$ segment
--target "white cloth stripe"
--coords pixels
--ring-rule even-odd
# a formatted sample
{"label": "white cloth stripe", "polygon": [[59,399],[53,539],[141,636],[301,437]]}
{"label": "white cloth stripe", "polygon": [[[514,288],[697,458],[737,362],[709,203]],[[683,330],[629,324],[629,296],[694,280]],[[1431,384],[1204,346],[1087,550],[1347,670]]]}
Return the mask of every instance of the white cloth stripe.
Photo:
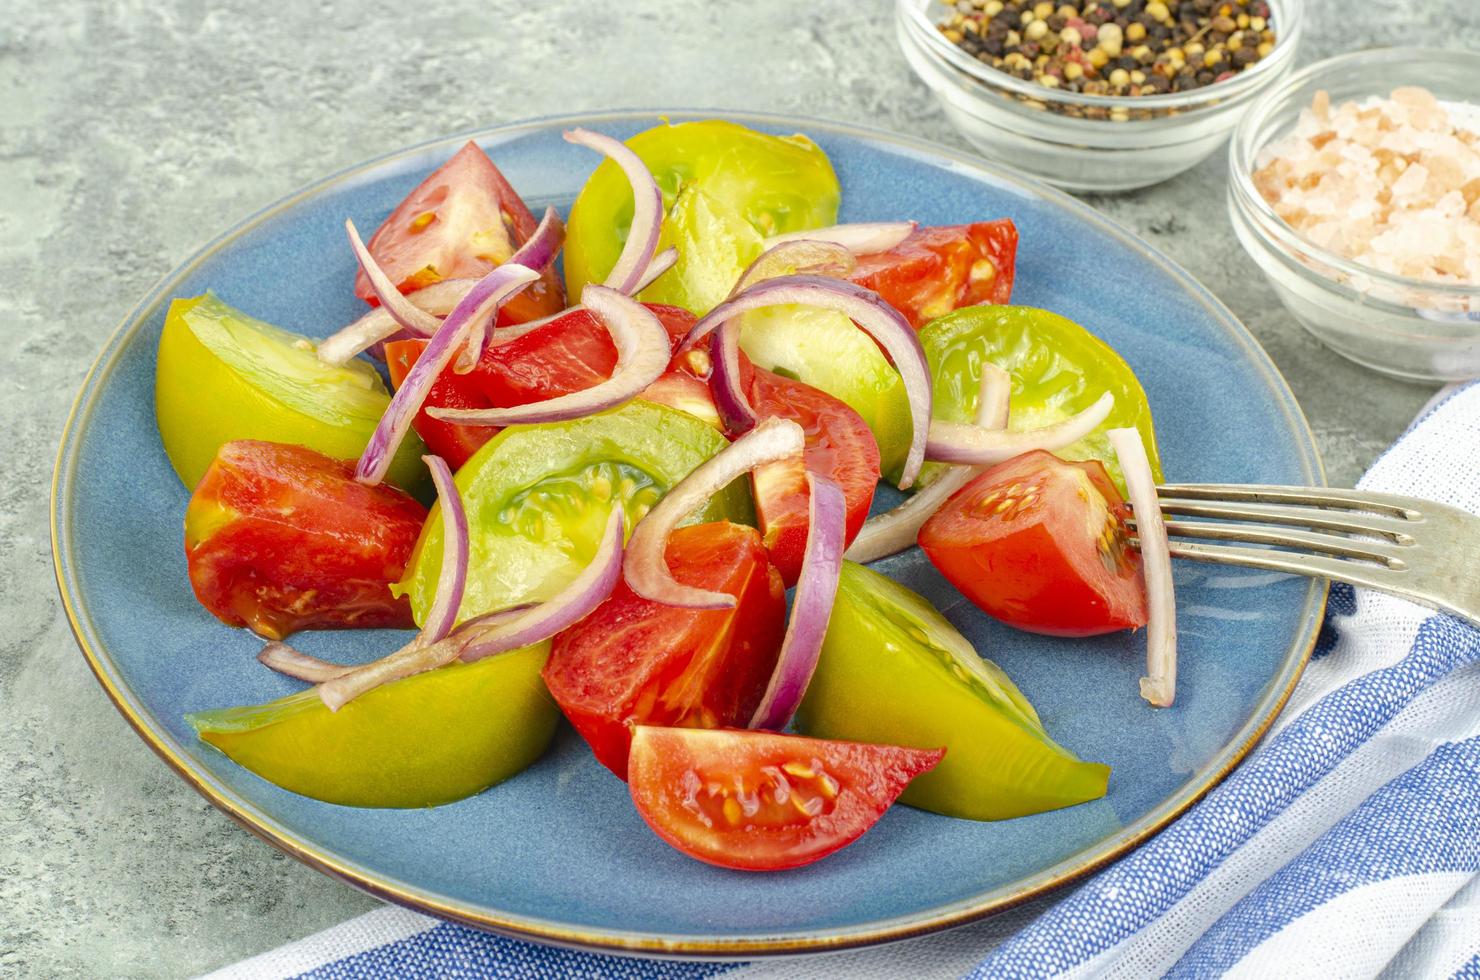
{"label": "white cloth stripe", "polygon": [[[1265,980],[1274,976],[1286,980],[1361,980],[1377,975],[1388,962],[1392,949],[1406,943],[1472,876],[1464,873],[1443,873],[1406,876],[1363,886],[1337,896],[1260,944],[1224,975],[1231,980]],[[1360,924],[1361,942],[1352,942],[1349,935]],[[1299,950],[1299,955],[1292,957],[1291,950]]]}
{"label": "white cloth stripe", "polygon": [[1451,977],[1476,955],[1480,934],[1480,874],[1472,875],[1467,885],[1450,898],[1443,908],[1436,912],[1388,964],[1381,974],[1382,980],[1408,980],[1415,977]]}

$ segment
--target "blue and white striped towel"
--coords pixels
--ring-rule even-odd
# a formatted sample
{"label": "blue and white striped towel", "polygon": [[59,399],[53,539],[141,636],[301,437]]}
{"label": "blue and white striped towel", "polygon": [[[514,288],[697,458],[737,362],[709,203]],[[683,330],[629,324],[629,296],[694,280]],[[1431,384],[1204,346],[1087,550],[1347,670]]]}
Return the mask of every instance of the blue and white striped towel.
{"label": "blue and white striped towel", "polygon": [[[218,978],[500,977],[780,978],[1073,976],[1466,977],[1480,979],[1480,631],[1405,601],[1339,586],[1334,588],[1322,640],[1286,711],[1260,747],[1212,794],[1138,851],[1077,888],[961,929],[874,950],[746,965],[669,963],[576,953],[498,938],[398,909],[386,908],[213,974]],[[1443,501],[1480,514],[1480,382],[1446,392],[1370,470],[1359,486]]]}

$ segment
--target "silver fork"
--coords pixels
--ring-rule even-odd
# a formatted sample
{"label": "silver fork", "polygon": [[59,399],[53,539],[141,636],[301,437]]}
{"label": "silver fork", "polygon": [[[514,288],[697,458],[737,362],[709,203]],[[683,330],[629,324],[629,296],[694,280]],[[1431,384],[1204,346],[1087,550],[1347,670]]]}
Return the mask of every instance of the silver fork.
{"label": "silver fork", "polygon": [[[1389,593],[1448,612],[1480,627],[1480,517],[1443,504],[1395,495],[1340,489],[1222,484],[1177,484],[1157,487],[1173,557],[1219,564],[1244,566],[1340,581]],[[1181,537],[1233,543],[1209,544],[1184,541]]]}

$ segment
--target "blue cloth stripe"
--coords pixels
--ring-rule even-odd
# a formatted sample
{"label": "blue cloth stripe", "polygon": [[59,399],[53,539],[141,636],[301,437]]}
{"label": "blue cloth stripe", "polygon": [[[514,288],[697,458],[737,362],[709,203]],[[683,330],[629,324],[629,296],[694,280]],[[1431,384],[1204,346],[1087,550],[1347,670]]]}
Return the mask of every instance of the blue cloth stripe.
{"label": "blue cloth stripe", "polygon": [[1451,980],[1480,980],[1480,953],[1477,954],[1452,975]]}
{"label": "blue cloth stripe", "polygon": [[736,964],[672,962],[601,955],[544,946],[489,934],[445,922],[416,935],[329,963],[300,975],[305,980],[361,980],[390,976],[403,980],[535,980],[558,977],[567,980],[700,980],[734,970]]}
{"label": "blue cloth stripe", "polygon": [[1266,879],[1219,919],[1171,970],[1168,978],[1194,978],[1224,973],[1260,944],[1297,919],[1348,890],[1394,878],[1437,872],[1480,872],[1480,740],[1480,736],[1439,746],[1427,759],[1383,787],[1278,872]]}
{"label": "blue cloth stripe", "polygon": [[1073,968],[1124,940],[1160,917],[1226,858],[1388,722],[1420,692],[1457,667],[1480,658],[1480,632],[1450,616],[1434,616],[1421,625],[1411,653],[1395,665],[1372,672],[1328,694],[1268,742],[1209,797],[1141,850],[1104,872],[1001,947],[967,976],[974,978],[1045,976]]}

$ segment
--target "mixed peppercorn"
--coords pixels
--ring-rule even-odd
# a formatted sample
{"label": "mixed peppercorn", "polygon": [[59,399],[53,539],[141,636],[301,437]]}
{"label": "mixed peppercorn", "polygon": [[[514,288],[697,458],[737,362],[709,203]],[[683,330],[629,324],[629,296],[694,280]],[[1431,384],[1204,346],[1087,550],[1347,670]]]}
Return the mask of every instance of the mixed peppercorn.
{"label": "mixed peppercorn", "polygon": [[991,67],[1051,89],[1101,96],[1144,96],[1188,91],[1229,79],[1269,55],[1277,41],[1266,0],[1081,0],[1056,4],[1045,0],[943,0],[953,9],[950,18],[938,26],[945,38]]}

